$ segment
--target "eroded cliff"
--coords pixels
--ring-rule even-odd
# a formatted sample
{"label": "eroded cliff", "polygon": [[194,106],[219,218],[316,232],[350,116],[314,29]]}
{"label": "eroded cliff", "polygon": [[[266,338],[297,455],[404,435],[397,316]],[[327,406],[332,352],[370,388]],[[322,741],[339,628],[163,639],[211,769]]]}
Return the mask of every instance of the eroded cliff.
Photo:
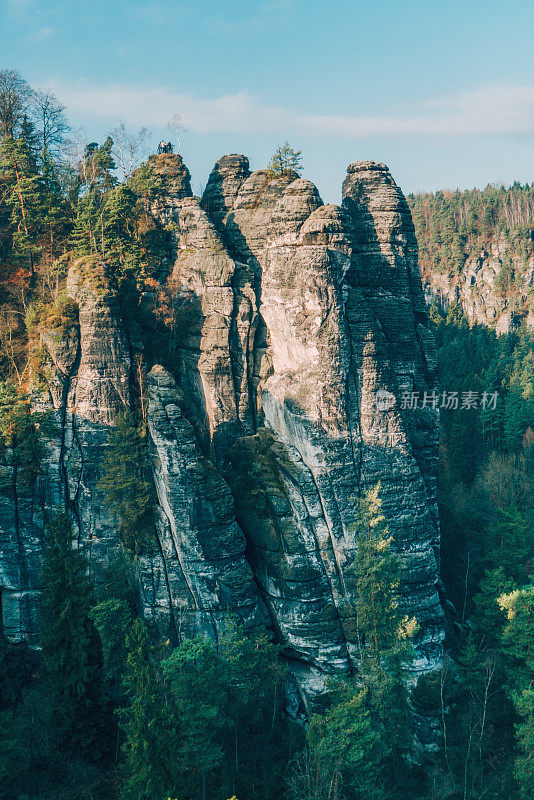
{"label": "eroded cliff", "polygon": [[436,499],[438,412],[430,407],[404,410],[400,402],[403,392],[432,392],[436,384],[436,359],[417,265],[417,244],[407,203],[385,166],[372,162],[351,163],[343,187],[343,206],[324,205],[314,184],[290,175],[273,178],[265,169],[251,173],[245,156],[227,155],[216,163],[201,201],[191,196],[189,175],[179,156],[164,155],[150,158],[164,191],[150,210],[172,237],[173,262],[168,279],[131,301],[147,315],[156,314],[162,293],[173,310],[172,343],[161,360],[105,278],[102,265],[83,259],[70,265],[67,292],[79,309],[79,322],[67,335],[41,334],[41,345],[45,352],[44,386],[34,388],[34,407],[52,409],[55,427],[37,483],[31,491],[19,485],[16,468],[5,462],[0,514],[0,577],[4,631],[10,638],[36,641],[40,562],[44,525],[54,506],[65,503],[72,515],[80,545],[86,549],[96,583],[122,550],[117,521],[101,494],[100,481],[109,435],[120,414],[146,396],[151,476],[156,504],[154,546],[127,561],[140,612],[174,640],[197,631],[216,638],[229,612],[251,629],[270,629],[283,646],[305,699],[323,690],[328,674],[347,674],[358,667],[353,584],[357,499],[380,481],[382,506],[402,567],[401,590],[403,609],[418,620],[416,668],[433,670],[442,659],[443,619],[438,597],[439,530]]}

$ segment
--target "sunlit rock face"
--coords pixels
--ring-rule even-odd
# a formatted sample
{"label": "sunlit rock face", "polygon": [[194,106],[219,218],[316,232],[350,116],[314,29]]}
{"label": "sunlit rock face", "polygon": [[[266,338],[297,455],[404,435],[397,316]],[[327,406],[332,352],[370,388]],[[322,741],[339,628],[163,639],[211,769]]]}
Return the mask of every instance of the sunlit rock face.
{"label": "sunlit rock face", "polygon": [[314,184],[291,174],[273,178],[265,169],[250,173],[248,159],[234,153],[217,161],[201,200],[191,196],[189,174],[180,157],[167,154],[150,158],[164,190],[151,210],[156,221],[169,229],[174,253],[166,282],[141,298],[141,306],[157,314],[162,290],[178,321],[159,363],[104,280],[94,281],[94,269],[78,262],[70,268],[68,291],[79,307],[79,324],[64,343],[44,335],[42,344],[47,353],[46,389],[35,395],[35,406],[52,408],[57,427],[37,487],[26,496],[16,490],[16,476],[7,462],[2,468],[8,480],[2,496],[0,575],[5,630],[12,639],[35,638],[42,534],[46,519],[58,503],[66,502],[97,582],[122,551],[117,522],[98,489],[110,431],[126,407],[145,410],[156,517],[153,549],[125,562],[140,612],[173,642],[196,632],[216,638],[230,613],[252,630],[270,630],[283,647],[305,703],[322,691],[329,675],[354,673],[358,667],[354,592],[355,528],[358,498],[379,482],[383,511],[402,564],[401,598],[405,612],[418,620],[416,669],[435,670],[442,656],[443,620],[437,592],[439,537],[436,497],[438,411],[431,408],[404,409],[402,393],[430,394],[436,387],[436,356],[418,271],[416,242],[407,202],[384,165],[368,162],[351,163],[343,185],[343,206],[324,205]]}
{"label": "sunlit rock face", "polygon": [[[423,288],[428,305],[435,303],[446,312],[459,305],[470,324],[477,324],[494,329],[497,335],[508,334],[518,330],[523,326],[529,331],[534,330],[534,314],[528,302],[534,286],[534,256],[532,252],[532,241],[525,252],[511,243],[505,234],[496,234],[481,248],[471,249],[463,263],[454,270],[429,270],[423,277]],[[499,279],[507,264],[513,269],[515,298],[511,299],[508,293],[499,284]]]}

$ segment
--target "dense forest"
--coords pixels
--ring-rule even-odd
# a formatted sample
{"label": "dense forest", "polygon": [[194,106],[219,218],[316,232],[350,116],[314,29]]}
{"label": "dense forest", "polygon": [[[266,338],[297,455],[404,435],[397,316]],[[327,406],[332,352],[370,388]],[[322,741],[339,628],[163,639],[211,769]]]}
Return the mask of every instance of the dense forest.
{"label": "dense forest", "polygon": [[491,239],[501,236],[510,246],[511,251],[517,250],[525,260],[532,251],[531,230],[534,224],[534,185],[516,183],[509,187],[489,185],[484,190],[446,191],[409,195],[408,200],[411,207],[420,250],[420,262],[423,273],[431,271],[459,270],[470,252],[485,248]]}
{"label": "dense forest", "polygon": [[[511,312],[514,323],[520,326],[534,309],[533,269],[534,265],[534,185],[516,183],[509,187],[489,185],[484,190],[446,191],[409,195],[407,199],[411,208],[419,246],[420,267],[423,278],[436,294],[445,287],[455,291],[469,276],[469,288],[457,292],[449,291],[449,299],[466,301],[470,290],[489,294],[491,303],[498,308],[507,309]],[[495,273],[487,275],[482,271],[482,286],[476,287],[479,269],[488,261]]]}
{"label": "dense forest", "polygon": [[[495,404],[442,408],[439,497],[442,532],[442,575],[447,622],[447,655],[443,669],[412,686],[410,671],[415,620],[402,618],[396,600],[400,562],[392,547],[376,488],[359,502],[355,572],[362,665],[357,677],[335,682],[305,723],[287,713],[287,664],[279,647],[267,635],[249,636],[229,616],[224,634],[217,643],[198,638],[163,643],[138,615],[123,563],[109,569],[103,587],[90,584],[86,554],[78,548],[66,508],[58,508],[47,524],[42,583],[40,648],[0,640],[0,797],[158,800],[257,799],[279,796],[292,800],[378,800],[410,798],[503,798],[529,800],[534,794],[534,584],[534,352],[532,335],[523,329],[501,336],[484,327],[469,324],[460,307],[435,304],[431,310],[443,391],[498,395]],[[0,73],[0,455],[15,465],[29,493],[40,471],[50,417],[32,404],[32,393],[44,368],[38,337],[45,327],[66,335],[78,312],[64,291],[68,263],[79,257],[95,279],[111,281],[145,341],[145,352],[166,359],[161,328],[173,314],[162,301],[162,319],[149,320],[138,301],[140,290],[170,272],[169,232],[148,213],[161,190],[159,174],[142,157],[142,140],[120,126],[102,143],[73,142],[63,108],[52,94],[34,92],[18,74],[5,70]],[[467,253],[498,235],[515,253],[530,257],[534,189],[511,187],[411,197],[424,272],[459,270]],[[142,395],[113,431],[101,485],[120,523],[125,560],[150,547],[152,495],[146,476],[146,430]],[[436,735],[431,747],[421,748],[416,735],[421,717],[432,718]]]}

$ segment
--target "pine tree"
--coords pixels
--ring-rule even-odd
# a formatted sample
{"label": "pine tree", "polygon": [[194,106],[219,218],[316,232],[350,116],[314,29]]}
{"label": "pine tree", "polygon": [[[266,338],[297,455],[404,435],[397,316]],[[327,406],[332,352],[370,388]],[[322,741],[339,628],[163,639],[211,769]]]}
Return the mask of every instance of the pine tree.
{"label": "pine tree", "polygon": [[226,702],[225,677],[220,658],[211,643],[198,637],[183,642],[163,664],[164,673],[174,705],[173,724],[177,736],[174,754],[176,769],[180,776],[180,781],[176,788],[181,796],[197,797],[206,800],[210,778],[223,762],[223,750],[221,746],[222,731],[228,724],[224,709]]}
{"label": "pine tree", "polygon": [[[101,229],[101,198],[93,193],[91,193],[79,198],[76,208],[76,214],[74,228],[71,237],[71,242],[76,256],[102,255],[102,247],[99,226]],[[99,241],[96,240],[99,235]]]}
{"label": "pine tree", "polygon": [[28,165],[33,171],[37,172],[38,152],[38,137],[33,122],[29,119],[27,115],[24,115],[20,127],[20,134],[18,138],[24,143],[26,152],[27,152]]}
{"label": "pine tree", "polygon": [[172,773],[176,758],[174,750],[175,737],[172,722],[152,660],[147,632],[141,620],[134,620],[126,639],[127,657],[124,678],[124,684],[129,703],[126,708],[119,710],[120,724],[125,738],[122,749],[125,760],[123,767],[124,781],[122,796],[125,800],[162,800],[174,793],[175,778]]}
{"label": "pine tree", "polygon": [[57,717],[61,727],[73,743],[85,747],[94,746],[99,734],[99,719],[101,707],[101,658],[96,631],[90,619],[91,597],[91,586],[87,573],[87,562],[82,552],[74,547],[72,526],[65,513],[58,510],[48,526],[45,542],[40,612],[42,629],[41,640],[44,662],[51,677]]}
{"label": "pine tree", "polygon": [[111,174],[116,165],[115,165],[112,154],[113,142],[112,138],[108,136],[105,142],[100,146],[95,141],[86,146],[84,155],[79,165],[79,170],[81,186],[89,193],[96,193],[102,196],[110,189],[117,185],[117,178]]}
{"label": "pine tree", "polygon": [[110,598],[99,603],[90,610],[89,615],[99,635],[102,647],[103,663],[103,672],[107,693],[113,702],[118,702],[122,697],[122,678],[126,661],[126,637],[132,622],[132,613],[127,603],[123,600],[115,598]]}
{"label": "pine tree", "polygon": [[522,721],[515,727],[519,751],[514,771],[522,800],[530,800],[534,791],[534,617],[534,586],[527,586],[499,598],[499,606],[506,611],[508,621],[503,632],[502,643],[504,651],[510,659],[508,670],[511,686],[510,695],[516,711]]}
{"label": "pine tree", "polygon": [[[507,510],[498,509],[485,534],[485,548],[484,559],[490,568],[502,568],[506,576],[522,584],[528,576],[527,572],[529,559],[534,553],[534,532],[523,514],[517,508],[511,508]],[[507,591],[505,586],[502,591]]]}
{"label": "pine tree", "polygon": [[302,151],[292,149],[287,141],[283,145],[277,146],[275,152],[270,161],[267,169],[270,176],[275,177],[287,175],[296,178],[300,177],[303,169],[302,164]]}
{"label": "pine tree", "polygon": [[505,592],[511,592],[514,588],[514,581],[506,577],[503,566],[491,570],[486,570],[479,585],[479,591],[473,599],[475,611],[474,620],[477,626],[477,631],[484,639],[486,644],[490,646],[496,646],[500,639],[506,616],[497,603],[497,598]]}
{"label": "pine tree", "polygon": [[251,796],[254,792],[261,797],[279,793],[282,789],[279,772],[279,765],[288,759],[289,752],[287,721],[283,712],[286,670],[280,659],[280,648],[265,635],[257,636],[246,635],[242,627],[229,619],[219,639],[218,653],[221,664],[221,676],[224,680],[226,701],[225,712],[230,724],[222,733],[226,765],[223,774],[232,779],[226,791],[241,797]]}
{"label": "pine tree", "polygon": [[364,659],[369,654],[378,666],[381,661],[382,654],[388,651],[396,644],[399,619],[397,590],[398,586],[400,563],[398,558],[391,550],[392,539],[388,535],[379,497],[380,485],[372,489],[359,501],[359,512],[356,530],[357,553],[356,560],[356,605],[358,633]]}
{"label": "pine tree", "polygon": [[40,471],[41,462],[45,453],[43,437],[52,432],[52,426],[49,414],[40,412],[31,413],[29,397],[25,393],[19,392],[11,381],[0,382],[0,450],[11,450],[11,463],[15,467],[17,483],[24,487],[31,487]]}
{"label": "pine tree", "polygon": [[367,689],[359,690],[349,685],[343,685],[332,693],[328,710],[323,714],[312,715],[306,737],[311,759],[305,770],[299,769],[294,777],[300,778],[293,786],[293,794],[297,788],[300,797],[318,800],[335,800],[345,797],[355,800],[379,800],[384,797],[381,777],[383,761],[383,749],[379,734],[374,727],[367,702]]}
{"label": "pine tree", "polygon": [[103,462],[103,476],[99,485],[109,505],[118,515],[120,522],[120,528],[124,544],[133,552],[142,552],[153,547],[153,515],[151,501],[150,484],[145,480],[146,457],[146,445],[131,413],[128,412],[118,418],[117,424],[111,433],[108,453]]}
{"label": "pine tree", "polygon": [[407,686],[408,668],[413,656],[410,640],[417,630],[416,620],[401,616],[398,604],[400,561],[391,548],[392,543],[381,508],[379,484],[360,499],[356,533],[357,554],[355,563],[356,621],[360,661],[359,670],[362,681],[367,690],[367,697],[375,722],[383,730],[383,743],[389,754],[390,778],[396,775],[402,762],[402,755],[410,747],[413,734],[413,718]]}
{"label": "pine tree", "polygon": [[534,795],[534,689],[532,685],[520,692],[515,692],[512,696],[515,708],[523,722],[516,725],[516,733],[519,749],[519,754],[515,762],[514,773],[519,789],[521,800],[530,800]]}
{"label": "pine tree", "polygon": [[106,194],[103,205],[103,218],[105,249],[103,256],[111,267],[110,277],[115,279],[116,283],[120,284],[121,279],[131,274],[137,273],[140,267],[141,253],[139,242],[137,219],[138,218],[137,197],[132,190],[125,186],[121,186],[111,190]]}
{"label": "pine tree", "polygon": [[0,184],[3,190],[2,201],[10,212],[9,217],[11,228],[11,257],[24,265],[33,273],[36,261],[40,252],[39,237],[42,232],[45,213],[45,201],[42,180],[34,165],[30,149],[23,139],[13,139],[6,136],[0,144]]}

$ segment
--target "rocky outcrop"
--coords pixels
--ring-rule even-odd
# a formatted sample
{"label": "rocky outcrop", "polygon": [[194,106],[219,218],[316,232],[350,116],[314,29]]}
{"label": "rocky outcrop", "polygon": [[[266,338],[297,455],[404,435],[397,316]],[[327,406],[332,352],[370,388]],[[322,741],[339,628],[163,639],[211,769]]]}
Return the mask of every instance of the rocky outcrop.
{"label": "rocky outcrop", "polygon": [[[523,322],[528,331],[534,329],[534,315],[532,305],[532,295],[534,284],[534,255],[517,253],[513,250],[508,240],[495,237],[486,248],[470,254],[457,272],[432,271],[425,275],[423,285],[428,306],[435,302],[446,311],[458,304],[471,324],[475,323],[494,329],[497,334],[507,334],[519,328]],[[500,281],[504,271],[511,270],[514,276],[513,292],[505,290],[505,281]]]}
{"label": "rocky outcrop", "polygon": [[[355,528],[358,498],[380,481],[383,510],[402,563],[401,595],[405,612],[418,618],[417,667],[424,672],[440,664],[443,633],[442,614],[437,595],[439,539],[436,499],[437,412],[431,408],[404,409],[401,399],[405,392],[431,393],[436,387],[436,357],[418,271],[416,239],[405,199],[384,165],[361,161],[349,166],[341,206],[324,205],[314,184],[293,175],[273,177],[264,169],[251,174],[245,156],[227,155],[217,162],[201,201],[191,196],[189,176],[179,156],[150,157],[161,187],[151,212],[173,233],[174,265],[164,289],[169,306],[180,311],[163,364],[147,363],[149,451],[156,508],[154,547],[131,561],[129,572],[141,612],[175,640],[198,631],[216,638],[228,613],[235,615],[250,629],[270,629],[282,644],[306,700],[323,690],[328,674],[348,674],[358,669],[354,593]],[[135,396],[134,332],[97,267],[80,261],[71,266],[67,291],[79,306],[79,331],[63,344],[43,336],[49,360],[46,395],[38,403],[53,408],[58,427],[43,472],[27,508],[14,502],[13,476],[0,513],[6,556],[0,556],[0,567],[5,627],[13,639],[35,633],[34,609],[43,525],[52,507],[64,497],[75,521],[80,542],[89,555],[96,580],[121,549],[117,524],[98,487],[110,429]],[[153,291],[140,305],[154,309],[158,294]],[[13,609],[18,601],[22,623],[15,624]]]}
{"label": "rocky outcrop", "polygon": [[[193,427],[184,415],[184,396],[173,377],[162,367],[154,366],[148,377],[150,400],[148,414],[154,480],[159,506],[157,532],[162,557],[141,556],[140,561],[140,585],[145,613],[161,625],[161,615],[168,621],[169,612],[178,636],[193,635],[200,631],[216,639],[230,610],[249,628],[266,627],[267,615],[258,597],[252,571],[244,555],[246,543],[243,533],[236,521],[233,499],[227,483],[209,460],[199,451]],[[159,574],[158,584],[164,595],[153,592],[152,578],[155,568]]]}
{"label": "rocky outcrop", "polygon": [[79,326],[65,335],[61,331],[43,335],[41,345],[45,353],[46,390],[34,386],[34,406],[40,410],[50,410],[54,433],[47,442],[47,452],[37,484],[33,488],[27,487],[22,497],[17,489],[16,473],[12,477],[14,498],[3,496],[4,514],[0,531],[8,539],[0,558],[2,568],[14,560],[16,568],[16,592],[11,591],[15,576],[3,576],[1,582],[3,610],[7,599],[9,609],[7,625],[4,617],[4,632],[11,638],[35,641],[38,630],[37,617],[38,590],[40,586],[41,560],[44,526],[56,507],[63,506],[70,510],[79,546],[84,548],[90,559],[92,576],[98,583],[106,569],[115,559],[120,546],[116,519],[108,511],[99,487],[102,462],[107,448],[109,427],[130,403],[130,357],[128,341],[123,330],[116,295],[105,288],[103,264],[81,259],[69,271],[67,290],[79,307]]}
{"label": "rocky outcrop", "polygon": [[151,155],[147,162],[152,174],[156,189],[156,197],[152,206],[152,213],[165,223],[172,223],[172,213],[184,198],[192,196],[190,174],[181,157],[176,154],[164,154],[160,155]]}
{"label": "rocky outcrop", "polygon": [[[316,691],[323,670],[350,671],[358,666],[350,579],[355,550],[355,499],[380,480],[383,507],[403,563],[403,595],[407,613],[416,614],[421,625],[418,646],[420,668],[432,667],[439,659],[442,634],[442,617],[436,591],[439,538],[436,501],[437,413],[434,409],[402,410],[399,402],[404,392],[431,393],[435,386],[436,357],[417,267],[417,246],[407,202],[384,166],[367,162],[350,165],[344,187],[344,207],[324,206],[313,184],[286,176],[272,180],[263,170],[244,179],[236,195],[237,158],[222,171],[218,165],[216,182],[208,182],[206,206],[218,208],[216,222],[234,257],[250,265],[258,276],[261,321],[253,386],[260,394],[258,421],[271,432],[237,441],[231,452],[233,483],[240,520],[251,545],[251,558],[261,591],[284,642],[298,663],[306,662],[309,692]],[[388,409],[377,408],[377,392],[385,392],[392,401]],[[225,199],[217,204],[215,190]]]}

